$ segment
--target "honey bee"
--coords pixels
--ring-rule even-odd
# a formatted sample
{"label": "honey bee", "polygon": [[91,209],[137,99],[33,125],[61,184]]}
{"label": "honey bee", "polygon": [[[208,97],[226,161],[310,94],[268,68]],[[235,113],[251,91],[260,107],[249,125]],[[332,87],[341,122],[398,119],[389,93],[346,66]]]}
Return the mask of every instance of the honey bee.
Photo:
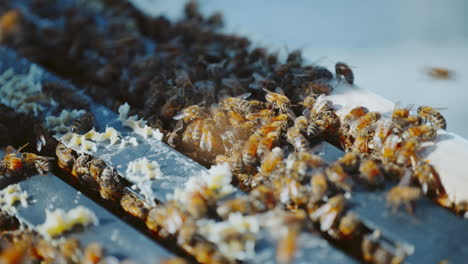
{"label": "honey bee", "polygon": [[256,163],[257,161],[257,148],[259,143],[262,138],[262,136],[261,135],[257,133],[253,133],[249,138],[245,144],[243,148],[242,160],[245,165],[252,165]]}
{"label": "honey bee", "polygon": [[276,131],[269,132],[269,133],[258,142],[257,151],[257,156],[262,160],[272,149],[275,144],[279,139],[281,135],[281,134],[278,128]]}
{"label": "honey bee", "polygon": [[200,142],[202,134],[202,130],[204,123],[204,121],[200,119],[196,119],[196,120],[189,124],[186,128],[182,135],[182,141],[186,143],[190,143],[196,146],[198,146]]}
{"label": "honey bee", "polygon": [[5,151],[5,155],[3,159],[0,164],[0,169],[4,174],[15,175],[21,172],[23,168],[23,161],[22,159],[18,157],[18,154],[26,145],[16,150],[18,151],[14,152],[14,148],[12,146],[8,146]]}
{"label": "honey bee", "polygon": [[252,202],[246,197],[240,197],[238,198],[232,199],[224,202],[217,207],[216,211],[219,216],[224,219],[227,219],[231,213],[239,212],[245,215],[245,214],[249,214],[254,212],[252,205]]}
{"label": "honey bee", "polygon": [[270,175],[277,167],[282,165],[283,163],[284,153],[282,149],[278,147],[276,147],[272,149],[272,151],[268,153],[262,161],[260,169],[260,172],[264,175]]}
{"label": "honey bee", "polygon": [[359,118],[351,127],[351,132],[355,135],[359,135],[363,129],[370,126],[374,124],[381,118],[381,114],[377,112],[368,112],[367,114]]}
{"label": "honey bee", "polygon": [[371,234],[365,235],[361,243],[361,248],[363,257],[366,262],[373,263],[380,263],[384,264],[388,263],[395,264],[401,264],[406,257],[406,253],[399,247],[394,245],[387,241],[382,239],[380,230],[376,230]]}
{"label": "honey bee", "polygon": [[75,158],[73,154],[71,149],[67,147],[62,143],[59,143],[56,148],[56,154],[58,162],[58,166],[62,169],[69,171],[71,171]]}
{"label": "honey bee", "polygon": [[317,202],[323,200],[326,196],[328,189],[328,182],[325,174],[323,170],[319,170],[319,171],[313,174],[311,178],[311,187],[312,191],[311,195],[311,199],[313,202]]}
{"label": "honey bee", "polygon": [[440,112],[433,108],[429,106],[420,106],[417,110],[418,115],[420,116],[424,123],[428,122],[435,127],[439,129],[443,129],[445,130],[447,126],[446,121],[444,117]]}
{"label": "honey bee", "polygon": [[416,200],[420,198],[422,194],[420,189],[417,187],[408,186],[404,186],[398,185],[389,190],[389,191],[386,195],[386,199],[392,210],[395,213],[400,205],[404,205],[409,213],[413,213],[413,204]]}
{"label": "honey bee", "polygon": [[186,203],[185,209],[192,218],[199,219],[206,216],[207,212],[208,212],[209,202],[211,199],[211,195],[209,191],[205,189],[200,191],[196,191],[188,193],[188,199]]}
{"label": "honey bee", "polygon": [[347,173],[353,173],[357,171],[359,167],[360,158],[359,155],[353,152],[346,152],[338,161],[339,163]]}
{"label": "honey bee", "polygon": [[367,186],[371,187],[378,187],[383,185],[384,179],[379,167],[376,162],[371,159],[363,159],[359,167],[359,178],[364,181]]}
{"label": "honey bee", "polygon": [[32,153],[31,153],[26,152],[22,153],[21,158],[23,162],[23,166],[26,168],[32,168],[34,167],[40,174],[41,175],[45,175],[46,172],[50,172],[52,169],[52,165],[51,161],[55,159],[54,158],[37,155]]}
{"label": "honey bee", "polygon": [[291,144],[295,149],[296,151],[301,152],[305,152],[309,148],[308,143],[308,141],[297,127],[293,126],[288,129],[286,134],[287,142]]}
{"label": "honey bee", "polygon": [[208,115],[205,108],[200,106],[201,105],[193,105],[183,109],[180,114],[174,116],[173,119],[176,120],[182,120],[186,123],[190,123],[197,119],[202,119],[207,117]]}
{"label": "honey bee", "polygon": [[216,128],[216,124],[213,119],[208,119],[203,122],[203,123],[199,145],[200,149],[210,152],[213,150],[218,150],[215,152],[219,152],[220,145],[221,139],[218,134]]}
{"label": "honey bee", "polygon": [[70,126],[69,131],[73,133],[82,134],[86,133],[94,127],[94,117],[92,113],[88,112],[86,112],[75,120]]}
{"label": "honey bee", "polygon": [[187,216],[179,207],[176,202],[170,202],[162,206],[155,207],[150,210],[146,219],[146,224],[149,229],[156,232],[163,237],[168,237],[172,235],[176,235],[182,228],[187,222]]}
{"label": "honey bee", "polygon": [[125,193],[127,194],[123,195],[120,201],[120,204],[123,209],[124,210],[134,216],[140,219],[145,220],[148,214],[149,209],[144,202],[133,194],[129,193]]}
{"label": "honey bee", "polygon": [[114,200],[118,199],[121,195],[121,187],[117,181],[116,183],[116,179],[115,172],[112,168],[108,167],[107,167],[103,169],[101,174],[99,178],[100,191],[101,197],[107,200]]}
{"label": "honey bee", "polygon": [[359,231],[361,227],[361,222],[356,214],[352,212],[348,212],[347,214],[342,217],[341,218],[338,226],[339,234],[340,238],[347,239],[349,239],[357,235],[358,235]]}
{"label": "honey bee", "polygon": [[94,181],[98,182],[101,174],[103,170],[106,166],[105,162],[100,159],[96,158],[95,158],[91,160],[89,164],[89,173],[94,180]]}
{"label": "honey bee", "polygon": [[420,143],[419,139],[413,137],[401,143],[401,146],[398,147],[395,154],[396,156],[396,163],[400,165],[406,165],[413,159],[418,159],[416,153]]}
{"label": "honey bee", "polygon": [[22,15],[21,14],[18,10],[13,9],[8,11],[0,17],[0,43],[4,40],[7,35],[16,31],[17,31],[20,25]]}
{"label": "honey bee", "polygon": [[278,241],[278,243],[276,251],[276,257],[277,263],[282,264],[292,263],[293,259],[294,261],[295,254],[297,250],[297,241],[299,234],[299,230],[296,230],[299,228],[293,227],[289,227],[287,230],[286,234]]}
{"label": "honey bee", "polygon": [[310,214],[311,219],[315,222],[319,222],[321,231],[324,232],[328,231],[335,225],[339,218],[339,217],[343,212],[345,208],[346,202],[344,197],[341,193],[332,197],[324,204]]}
{"label": "honey bee", "polygon": [[72,168],[71,174],[78,179],[82,179],[80,178],[85,174],[89,174],[89,168],[91,156],[84,154],[80,154],[76,160],[75,161]]}
{"label": "honey bee", "polygon": [[244,115],[251,112],[252,106],[246,99],[251,95],[250,93],[246,93],[235,97],[231,97],[225,98],[220,101],[220,105],[223,109],[238,112],[236,113],[244,114]]}
{"label": "honey bee", "polygon": [[347,82],[352,85],[353,85],[354,81],[354,75],[350,67],[346,64],[342,62],[337,62],[335,65],[335,70],[336,76],[340,78],[343,77],[344,77]]}
{"label": "honey bee", "polygon": [[381,120],[377,122],[377,124],[372,141],[372,149],[377,151],[381,151],[388,136],[391,134],[393,125],[391,121],[385,120]]}
{"label": "honey bee", "polygon": [[299,181],[295,179],[287,178],[279,181],[280,197],[281,202],[286,205],[289,210],[295,210],[300,207],[306,204],[308,199],[306,198],[308,197],[307,192],[303,185]]}
{"label": "honey bee", "polygon": [[317,95],[323,94],[328,95],[332,90],[333,92],[333,87],[329,84],[325,82],[321,81],[316,81],[312,82],[307,82],[305,85],[304,89],[303,89],[305,94],[311,94],[309,93],[319,94]]}
{"label": "honey bee", "polygon": [[435,79],[443,80],[447,80],[453,78],[453,71],[449,69],[445,68],[435,67],[431,67],[426,70],[427,74],[431,77]]}
{"label": "honey bee", "polygon": [[101,261],[104,257],[104,250],[101,245],[95,242],[92,242],[87,245],[84,251],[84,254],[83,263],[90,264],[96,264],[101,263]]}
{"label": "honey bee", "polygon": [[264,88],[262,89],[267,93],[265,96],[266,101],[272,105],[272,108],[280,110],[280,112],[285,113],[286,113],[286,109],[290,106],[290,101],[289,99],[280,88],[277,88],[277,92],[272,92]]}
{"label": "honey bee", "polygon": [[416,137],[422,141],[431,141],[435,139],[437,134],[437,130],[432,126],[426,125],[421,125],[419,126],[413,126],[408,128],[402,135],[403,140],[406,140],[412,137]]}
{"label": "honey bee", "polygon": [[465,218],[468,218],[468,201],[466,200],[462,200],[464,201],[459,201],[455,206],[455,212],[460,215],[461,215]]}
{"label": "honey bee", "polygon": [[325,172],[328,179],[331,182],[341,189],[345,191],[351,191],[352,187],[352,183],[351,179],[348,174],[344,171],[343,167],[337,162],[336,162],[327,167],[325,171]]}
{"label": "honey bee", "polygon": [[393,163],[396,157],[396,153],[395,153],[398,147],[400,140],[400,139],[397,135],[391,134],[393,135],[388,136],[385,141],[381,151],[381,157],[384,164],[387,163]]}
{"label": "honey bee", "polygon": [[423,161],[413,162],[413,167],[414,175],[418,181],[421,186],[422,190],[424,194],[428,194],[432,197],[440,197],[446,193],[439,176],[433,167],[433,166],[428,163]]}

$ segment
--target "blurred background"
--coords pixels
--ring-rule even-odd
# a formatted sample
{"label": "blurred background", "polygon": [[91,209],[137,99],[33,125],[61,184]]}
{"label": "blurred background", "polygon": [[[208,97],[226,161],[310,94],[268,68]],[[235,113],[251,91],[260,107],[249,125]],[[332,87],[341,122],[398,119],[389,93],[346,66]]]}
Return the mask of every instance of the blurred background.
{"label": "blurred background", "polygon": [[[222,12],[225,19],[226,32],[249,36],[255,44],[269,48],[269,50],[283,54],[296,49],[301,49],[309,62],[322,64],[332,70],[336,61],[342,61],[353,66],[356,86],[370,90],[404,106],[411,104],[448,108],[442,111],[447,120],[448,130],[468,139],[468,57],[468,0],[454,0],[450,1],[436,0],[353,1],[341,0],[318,1],[302,0],[291,1],[271,0],[199,0],[203,13]],[[181,13],[185,0],[133,0],[134,3],[153,15],[164,14],[176,19]],[[429,67],[439,67],[446,68],[454,72],[453,76],[447,80],[432,79],[426,72]]]}

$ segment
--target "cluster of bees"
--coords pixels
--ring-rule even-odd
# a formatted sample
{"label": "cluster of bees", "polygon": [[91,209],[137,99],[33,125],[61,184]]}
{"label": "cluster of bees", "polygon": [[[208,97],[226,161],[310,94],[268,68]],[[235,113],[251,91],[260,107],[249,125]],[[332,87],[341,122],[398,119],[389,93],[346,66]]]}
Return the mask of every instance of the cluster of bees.
{"label": "cluster of bees", "polygon": [[[99,159],[84,154],[78,155],[61,143],[55,149],[58,166],[72,175],[78,182],[98,191],[104,199],[119,201],[123,209],[145,223],[147,228],[161,237],[173,240],[201,263],[225,263],[230,261],[218,251],[216,246],[197,233],[196,220],[205,217],[225,219],[232,213],[238,212],[244,215],[254,215],[278,208],[295,214],[294,220],[286,221],[288,230],[278,243],[277,261],[285,264],[294,258],[296,238],[304,226],[296,224],[310,221],[330,240],[359,245],[357,255],[369,263],[402,263],[406,252],[386,241],[378,231],[372,232],[349,209],[345,197],[355,184],[361,184],[371,189],[383,187],[386,179],[400,180],[387,194],[387,201],[394,208],[404,205],[411,211],[413,202],[424,193],[447,208],[452,206],[433,166],[420,158],[418,154],[425,144],[434,140],[438,129],[446,129],[445,119],[437,110],[426,106],[419,107],[414,116],[408,108],[396,108],[389,119],[364,107],[357,107],[341,118],[337,116],[332,102],[326,97],[333,89],[329,82],[334,76],[325,68],[317,66],[304,66],[300,51],[289,52],[284,63],[262,48],[252,48],[248,39],[217,32],[223,22],[219,13],[205,19],[192,1],[185,8],[185,18],[173,23],[164,17],[149,18],[125,1],[101,1],[106,10],[100,13],[87,8],[63,7],[53,3],[46,5],[40,0],[34,0],[28,7],[36,19],[47,18],[46,26],[37,25],[29,15],[18,10],[11,10],[8,3],[0,3],[0,10],[5,12],[0,21],[0,28],[4,29],[0,42],[62,77],[70,79],[95,98],[115,110],[124,102],[128,102],[155,127],[166,131],[165,142],[204,165],[228,163],[234,175],[234,182],[248,195],[219,202],[208,190],[192,193],[188,205],[173,201],[153,207],[126,191],[116,172]],[[13,173],[20,164],[44,170],[42,164],[51,160],[41,156],[33,156],[27,161],[10,151],[1,163],[5,173]],[[329,165],[314,152],[314,145],[324,140],[335,142],[347,152],[344,156]],[[56,84],[48,84],[43,89],[60,102],[69,101],[72,107],[85,108]],[[350,66],[338,61],[335,65],[335,78],[354,84],[354,76]],[[72,126],[73,131],[80,132],[93,119],[88,114]],[[466,202],[454,206],[457,212],[464,213],[468,207]],[[45,12],[48,5],[53,5],[57,12]],[[97,21],[107,21],[107,27],[99,26]]]}
{"label": "cluster of bees", "polygon": [[2,231],[0,245],[0,262],[5,263],[87,263],[91,264],[104,263],[122,263],[131,264],[132,262],[125,260],[120,262],[114,258],[110,259],[106,258],[105,251],[99,243],[89,243],[84,248],[76,238],[68,238],[52,243],[34,231],[27,229],[14,229],[16,230]]}
{"label": "cluster of bees", "polygon": [[12,146],[8,146],[5,151],[5,155],[1,161],[0,159],[0,175],[16,176],[21,176],[32,175],[37,172],[43,175],[46,173],[51,171],[53,167],[52,161],[56,158],[51,157],[41,156],[33,153],[27,152],[19,153],[26,146],[24,146],[15,151]]}

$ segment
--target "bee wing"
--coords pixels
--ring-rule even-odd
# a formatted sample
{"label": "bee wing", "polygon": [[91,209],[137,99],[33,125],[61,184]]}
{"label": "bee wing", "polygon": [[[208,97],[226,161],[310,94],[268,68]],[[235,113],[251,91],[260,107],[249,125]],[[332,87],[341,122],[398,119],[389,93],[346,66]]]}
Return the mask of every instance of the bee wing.
{"label": "bee wing", "polygon": [[304,109],[302,113],[302,115],[308,119],[310,115],[311,112],[310,107],[309,109],[308,107]]}
{"label": "bee wing", "polygon": [[400,186],[410,186],[411,181],[413,174],[411,170],[407,169],[406,169],[404,174],[398,184]]}
{"label": "bee wing", "polygon": [[275,90],[276,93],[283,95],[285,95],[285,94],[282,88],[278,87],[276,87]]}
{"label": "bee wing", "polygon": [[251,96],[251,93],[244,93],[244,94],[237,96],[237,98],[244,99],[246,99]]}
{"label": "bee wing", "polygon": [[180,120],[187,116],[188,116],[188,114],[183,112],[181,113],[180,113],[174,116],[173,119],[176,120]]}
{"label": "bee wing", "polygon": [[293,111],[288,108],[286,110],[286,114],[289,115],[287,116],[293,120],[297,119],[296,118],[296,116]]}
{"label": "bee wing", "polygon": [[311,215],[312,220],[316,221],[318,219],[328,211],[332,208],[331,207],[329,204],[325,204],[313,212]]}
{"label": "bee wing", "polygon": [[323,215],[320,219],[320,227],[322,232],[324,232],[330,229],[337,218],[338,212],[334,210],[332,211],[327,213]]}

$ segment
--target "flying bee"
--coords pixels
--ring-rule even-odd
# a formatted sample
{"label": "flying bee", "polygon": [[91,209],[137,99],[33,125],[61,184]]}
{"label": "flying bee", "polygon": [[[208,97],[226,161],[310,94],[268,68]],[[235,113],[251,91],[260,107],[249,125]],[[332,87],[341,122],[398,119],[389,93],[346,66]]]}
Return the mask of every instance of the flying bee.
{"label": "flying bee", "polygon": [[140,199],[133,194],[129,193],[127,193],[121,197],[120,203],[121,207],[127,212],[136,217],[140,219],[145,220],[148,214],[149,209],[147,205]]}
{"label": "flying bee", "polygon": [[297,127],[293,126],[287,130],[286,136],[288,143],[289,143],[293,146],[296,151],[301,152],[305,152],[309,148],[308,143],[308,141]]}
{"label": "flying bee", "polygon": [[294,259],[297,249],[297,242],[299,234],[299,231],[297,227],[292,226],[287,228],[286,234],[278,241],[276,252],[276,257],[277,263],[282,264],[286,264],[291,263]]}
{"label": "flying bee", "polygon": [[257,161],[257,151],[258,145],[262,137],[261,135],[257,133],[253,133],[248,139],[245,144],[243,148],[242,160],[245,165],[252,165],[256,163]]}
{"label": "flying bee", "polygon": [[75,158],[73,154],[71,149],[67,147],[62,143],[59,143],[56,148],[56,154],[58,162],[58,166],[62,169],[69,171],[71,170],[74,163]]}
{"label": "flying bee", "polygon": [[250,93],[246,93],[238,96],[225,98],[221,100],[219,104],[220,104],[221,108],[222,108],[229,111],[234,111],[239,113],[244,114],[251,112],[252,106],[246,99],[251,95]]}
{"label": "flying bee", "polygon": [[364,181],[367,186],[371,187],[378,187],[383,185],[384,179],[380,169],[376,162],[371,159],[365,159],[361,161],[359,168],[359,178]]}
{"label": "flying bee", "polygon": [[117,181],[116,182],[116,177],[115,172],[112,168],[108,167],[104,168],[99,178],[100,191],[101,197],[107,200],[115,200],[119,197],[121,196],[121,187]]}
{"label": "flying bee", "polygon": [[75,120],[70,126],[69,131],[73,133],[82,134],[86,133],[94,127],[94,117],[92,113],[88,112],[86,112]]}
{"label": "flying bee", "polygon": [[342,217],[341,218],[338,226],[339,234],[340,238],[349,239],[358,235],[359,231],[361,227],[361,222],[357,215],[358,214],[356,214],[352,212],[348,212],[347,214]]}
{"label": "flying bee", "polygon": [[454,74],[452,70],[445,68],[435,67],[431,67],[426,70],[426,73],[431,77],[435,79],[444,80],[448,80],[452,78]]}
{"label": "flying bee", "polygon": [[338,161],[339,163],[347,173],[354,173],[359,167],[360,158],[359,155],[353,152],[346,152]]}
{"label": "flying bee", "polygon": [[417,187],[408,186],[404,186],[398,185],[389,190],[387,194],[386,193],[386,198],[387,202],[392,209],[393,212],[395,213],[400,205],[404,205],[409,213],[413,213],[413,204],[416,200],[420,198],[422,194],[420,189]]}
{"label": "flying bee", "polygon": [[290,106],[290,101],[289,99],[280,88],[277,88],[277,92],[272,92],[264,88],[262,89],[267,93],[265,96],[266,101],[271,104],[274,109],[279,109],[281,113],[285,113],[287,108]]}
{"label": "flying bee", "polygon": [[352,188],[352,183],[351,179],[348,174],[344,171],[343,167],[337,162],[336,162],[327,167],[325,172],[328,180],[336,185],[336,186],[345,191],[350,191]]}
{"label": "flying bee", "polygon": [[33,167],[38,171],[40,175],[44,175],[46,172],[50,172],[52,169],[52,165],[51,161],[55,159],[54,158],[37,155],[32,153],[31,153],[26,152],[22,153],[21,158],[23,162],[23,166],[27,168],[31,168]]}
{"label": "flying bee", "polygon": [[337,62],[335,65],[335,70],[336,76],[340,78],[343,77],[349,84],[353,85],[354,81],[354,75],[350,67],[346,64],[342,62]]}
{"label": "flying bee", "polygon": [[440,112],[433,108],[429,106],[420,106],[417,110],[418,115],[422,118],[424,124],[428,122],[435,127],[439,129],[443,129],[445,130],[447,126],[446,121],[444,117]]}
{"label": "flying bee", "polygon": [[335,225],[339,218],[339,217],[343,212],[345,208],[346,202],[344,196],[341,194],[332,197],[324,204],[310,214],[311,219],[315,222],[319,222],[321,231],[324,232],[328,231]]}
{"label": "flying bee", "polygon": [[421,125],[419,126],[415,126],[409,127],[404,133],[403,131],[402,138],[404,140],[406,140],[412,137],[415,137],[422,141],[431,141],[435,139],[437,134],[437,130],[432,126],[426,125]]}

